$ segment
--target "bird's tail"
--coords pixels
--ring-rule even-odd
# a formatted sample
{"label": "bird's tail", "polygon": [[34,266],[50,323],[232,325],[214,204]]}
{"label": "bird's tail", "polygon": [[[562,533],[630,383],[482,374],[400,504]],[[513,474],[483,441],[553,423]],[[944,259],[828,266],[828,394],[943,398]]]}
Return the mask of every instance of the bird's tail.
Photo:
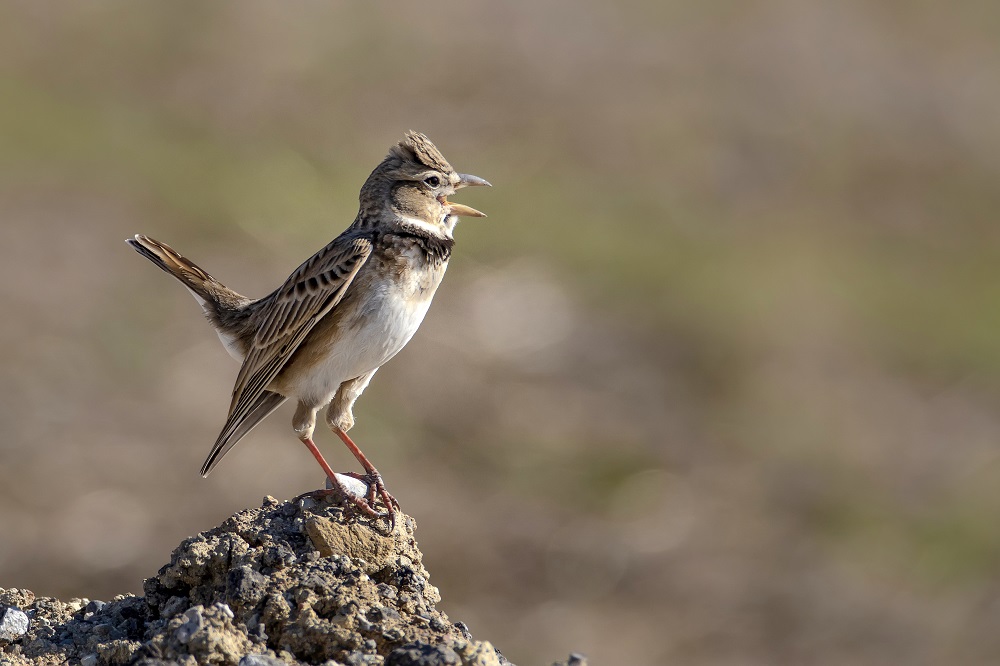
{"label": "bird's tail", "polygon": [[197,300],[230,354],[240,360],[245,352],[241,339],[248,322],[252,300],[228,288],[194,263],[165,244],[143,235],[138,235],[125,241],[140,254],[181,282]]}
{"label": "bird's tail", "polygon": [[243,298],[223,285],[200,267],[165,244],[143,235],[136,235],[133,239],[125,239],[137,252],[148,259],[160,268],[182,282],[203,306],[207,302],[218,302],[224,296]]}

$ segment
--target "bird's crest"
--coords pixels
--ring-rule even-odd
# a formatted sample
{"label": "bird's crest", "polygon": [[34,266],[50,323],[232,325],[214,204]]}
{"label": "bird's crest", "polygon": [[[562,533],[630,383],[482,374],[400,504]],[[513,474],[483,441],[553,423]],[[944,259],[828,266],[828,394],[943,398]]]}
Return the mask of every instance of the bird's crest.
{"label": "bird's crest", "polygon": [[416,161],[427,167],[446,173],[454,170],[432,142],[423,134],[411,130],[406,133],[404,140],[395,145],[390,151],[390,155],[405,161]]}

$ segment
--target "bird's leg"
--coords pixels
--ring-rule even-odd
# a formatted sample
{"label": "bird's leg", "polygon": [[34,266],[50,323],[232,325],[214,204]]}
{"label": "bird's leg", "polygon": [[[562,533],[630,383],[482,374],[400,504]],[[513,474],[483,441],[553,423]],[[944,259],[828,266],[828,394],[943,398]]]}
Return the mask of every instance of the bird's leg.
{"label": "bird's leg", "polygon": [[372,501],[354,494],[345,488],[313,441],[312,436],[315,426],[316,409],[300,402],[293,417],[293,427],[299,438],[319,464],[330,481],[332,489],[316,491],[313,495],[327,495],[334,492],[340,497],[342,502],[347,502],[355,506],[363,514],[376,519],[381,516],[375,509]]}
{"label": "bird's leg", "polygon": [[354,424],[352,407],[369,383],[376,370],[342,383],[330,404],[326,416],[327,423],[333,432],[338,435],[352,453],[365,469],[367,475],[361,476],[349,475],[367,483],[369,487],[368,498],[370,505],[374,508],[376,497],[380,497],[385,505],[392,523],[395,524],[395,510],[399,508],[399,504],[386,490],[381,475],[346,433]]}
{"label": "bird's leg", "polygon": [[344,430],[334,425],[333,430],[349,449],[366,471],[367,475],[361,479],[369,484],[369,497],[372,502],[376,493],[384,502],[391,518],[395,522],[395,509],[399,508],[398,501],[387,492],[381,475],[360,449],[347,434]]}
{"label": "bird's leg", "polygon": [[308,494],[321,496],[335,493],[343,500],[349,502],[365,515],[375,519],[383,515],[372,508],[372,502],[366,498],[355,495],[345,488],[331,468],[311,438],[306,437],[300,439],[313,455],[326,474],[332,485],[332,489],[322,489]]}

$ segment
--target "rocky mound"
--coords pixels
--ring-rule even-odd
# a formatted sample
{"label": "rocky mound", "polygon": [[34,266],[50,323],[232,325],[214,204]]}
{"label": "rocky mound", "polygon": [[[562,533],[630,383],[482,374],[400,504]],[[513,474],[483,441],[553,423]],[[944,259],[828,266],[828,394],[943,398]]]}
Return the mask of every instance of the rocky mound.
{"label": "rocky mound", "polygon": [[281,503],[268,496],[260,508],[241,511],[218,527],[183,541],[157,575],[144,581],[145,597],[122,595],[110,602],[37,598],[29,590],[0,589],[0,663],[108,665],[217,664],[232,666],[276,666],[280,664],[343,664],[349,666],[502,666],[509,663],[489,642],[474,640],[463,623],[454,624],[435,607],[441,595],[430,583],[414,538],[415,521],[401,513],[392,532],[384,521],[377,523],[346,518],[339,506],[307,499]]}

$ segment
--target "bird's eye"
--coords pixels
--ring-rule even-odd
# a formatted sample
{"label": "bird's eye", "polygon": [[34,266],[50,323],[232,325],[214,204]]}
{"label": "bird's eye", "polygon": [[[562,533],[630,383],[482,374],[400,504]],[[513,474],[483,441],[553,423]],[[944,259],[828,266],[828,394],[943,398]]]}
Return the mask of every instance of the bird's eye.
{"label": "bird's eye", "polygon": [[423,181],[431,187],[437,187],[440,183],[440,179],[436,176],[430,176]]}

